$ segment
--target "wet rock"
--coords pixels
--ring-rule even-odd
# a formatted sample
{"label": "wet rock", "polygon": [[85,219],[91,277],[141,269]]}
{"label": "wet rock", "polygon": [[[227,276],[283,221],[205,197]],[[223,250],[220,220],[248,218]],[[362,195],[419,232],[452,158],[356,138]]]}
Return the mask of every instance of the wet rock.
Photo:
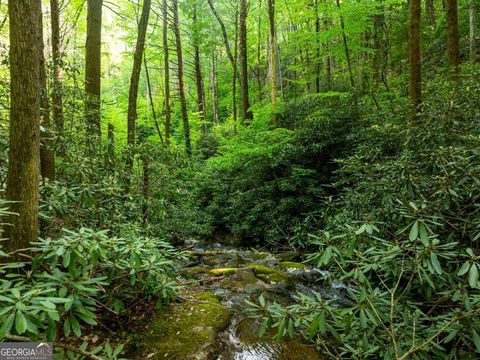
{"label": "wet rock", "polygon": [[219,350],[216,344],[216,334],[224,329],[230,324],[231,310],[221,304],[216,294],[209,292],[195,294],[194,298],[181,304],[172,305],[155,319],[147,330],[142,354],[136,358],[147,357],[154,360],[163,359],[205,360],[211,358],[214,353]]}
{"label": "wet rock", "polygon": [[278,262],[278,266],[284,270],[295,269],[304,269],[308,268],[307,265],[306,265],[302,263],[289,261],[284,261],[279,263]]}
{"label": "wet rock", "polygon": [[203,267],[197,266],[195,267],[189,267],[185,268],[180,271],[180,275],[181,275],[188,278],[195,277],[205,272],[207,270]]}
{"label": "wet rock", "polygon": [[237,268],[216,268],[218,269],[213,269],[209,271],[212,275],[216,276],[229,275],[233,274],[238,270],[240,270]]}

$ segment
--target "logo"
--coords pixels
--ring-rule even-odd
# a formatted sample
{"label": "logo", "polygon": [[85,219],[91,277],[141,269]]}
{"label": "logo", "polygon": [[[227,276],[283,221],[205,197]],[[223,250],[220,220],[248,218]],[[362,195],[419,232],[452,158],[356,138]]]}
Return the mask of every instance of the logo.
{"label": "logo", "polygon": [[9,342],[1,343],[0,341],[0,360],[53,360],[53,348],[52,343],[36,342]]}

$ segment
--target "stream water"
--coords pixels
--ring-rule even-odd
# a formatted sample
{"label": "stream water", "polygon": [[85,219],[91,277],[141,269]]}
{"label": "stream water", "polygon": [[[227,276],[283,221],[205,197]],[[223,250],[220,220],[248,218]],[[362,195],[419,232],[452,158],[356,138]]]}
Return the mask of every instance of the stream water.
{"label": "stream water", "polygon": [[[261,294],[270,302],[275,301],[284,305],[295,303],[294,296],[298,291],[309,294],[316,292],[326,293],[328,274],[317,269],[311,268],[297,262],[297,254],[290,252],[277,254],[224,247],[219,244],[214,244],[207,249],[198,245],[189,251],[190,257],[181,272],[185,289],[193,293],[199,292],[212,294],[218,303],[218,307],[213,309],[214,316],[218,316],[223,310],[228,312],[227,320],[219,326],[207,319],[209,308],[196,309],[194,304],[202,306],[203,302],[194,299],[190,305],[170,309],[170,315],[160,315],[154,322],[146,337],[147,351],[142,352],[144,357],[156,359],[237,360],[316,360],[324,358],[315,348],[303,341],[300,337],[278,341],[274,340],[271,333],[259,338],[259,323],[251,317],[246,300],[257,302]],[[155,326],[157,320],[161,324],[167,322],[185,325],[184,317],[190,317],[196,322],[185,329],[178,327],[169,328],[165,325]],[[191,339],[196,342],[205,342],[194,346],[187,342]],[[205,329],[211,330],[212,334],[207,334]],[[186,351],[190,346],[193,353]],[[341,286],[335,291],[342,292]],[[173,334],[175,339],[167,339]],[[158,345],[159,340],[165,344]]]}

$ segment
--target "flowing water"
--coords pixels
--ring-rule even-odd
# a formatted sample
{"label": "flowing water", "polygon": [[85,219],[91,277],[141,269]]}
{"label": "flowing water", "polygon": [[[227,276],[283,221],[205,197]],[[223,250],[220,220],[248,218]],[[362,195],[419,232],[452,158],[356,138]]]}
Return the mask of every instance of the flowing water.
{"label": "flowing water", "polygon": [[[191,329],[175,329],[180,347],[188,347],[182,333],[188,330],[187,337],[191,334],[193,340],[196,329],[203,335],[204,328],[215,329],[213,335],[200,338],[206,343],[196,345],[194,354],[182,353],[172,345],[151,347],[150,351],[143,352],[144,356],[161,359],[236,360],[317,360],[323,358],[319,352],[300,338],[286,339],[279,341],[274,340],[271,333],[259,338],[259,322],[251,317],[246,300],[258,302],[258,296],[263,295],[268,302],[276,302],[286,305],[296,302],[293,296],[298,292],[314,295],[317,291],[328,297],[327,289],[331,293],[332,287],[324,285],[329,282],[328,273],[294,262],[298,255],[292,252],[275,254],[270,253],[223,247],[217,243],[207,249],[196,245],[190,252],[190,258],[182,270],[182,277],[187,291],[206,291],[219,300],[218,312],[225,308],[229,313],[225,326],[217,328],[213,324],[205,325],[206,321],[199,319],[209,311],[203,308],[197,312],[193,307],[187,307],[188,315],[206,326],[191,325]],[[173,331],[157,330],[153,325],[146,338],[161,339],[165,342],[172,341],[167,339],[165,334]],[[182,309],[171,309],[172,316],[167,320],[161,316],[153,322],[175,321],[182,323],[181,315]],[[342,284],[332,291],[342,292]]]}

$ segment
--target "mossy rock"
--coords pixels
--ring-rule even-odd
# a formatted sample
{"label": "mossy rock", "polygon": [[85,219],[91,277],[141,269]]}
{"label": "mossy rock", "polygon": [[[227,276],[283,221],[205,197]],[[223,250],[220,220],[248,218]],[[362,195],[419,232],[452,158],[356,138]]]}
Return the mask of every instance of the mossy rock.
{"label": "mossy rock", "polygon": [[197,275],[203,274],[204,273],[208,271],[209,269],[203,266],[195,266],[193,267],[189,267],[182,269],[180,273],[182,276],[189,277],[194,277]]}
{"label": "mossy rock", "polygon": [[286,270],[291,269],[304,269],[308,268],[307,265],[306,265],[302,263],[289,261],[283,261],[278,264],[279,267]]}
{"label": "mossy rock", "polygon": [[180,359],[190,360],[207,358],[212,348],[215,344],[216,334],[226,328],[229,324],[231,315],[231,311],[229,308],[222,306],[216,295],[210,292],[203,292],[195,295],[193,300],[178,304],[172,305],[155,319],[147,332],[142,353],[142,357],[147,357],[154,360],[161,359]]}
{"label": "mossy rock", "polygon": [[283,272],[276,269],[272,268],[262,265],[257,264],[253,264],[246,267],[252,269],[256,277],[268,283],[286,281],[288,280],[288,276]]}
{"label": "mossy rock", "polygon": [[252,265],[248,265],[246,268],[253,270],[254,273],[257,274],[271,274],[279,271],[277,270],[264,265],[256,264],[250,264]]}
{"label": "mossy rock", "polygon": [[235,273],[238,269],[239,268],[218,268],[216,269],[212,269],[208,272],[213,275],[216,276],[231,275]]}

